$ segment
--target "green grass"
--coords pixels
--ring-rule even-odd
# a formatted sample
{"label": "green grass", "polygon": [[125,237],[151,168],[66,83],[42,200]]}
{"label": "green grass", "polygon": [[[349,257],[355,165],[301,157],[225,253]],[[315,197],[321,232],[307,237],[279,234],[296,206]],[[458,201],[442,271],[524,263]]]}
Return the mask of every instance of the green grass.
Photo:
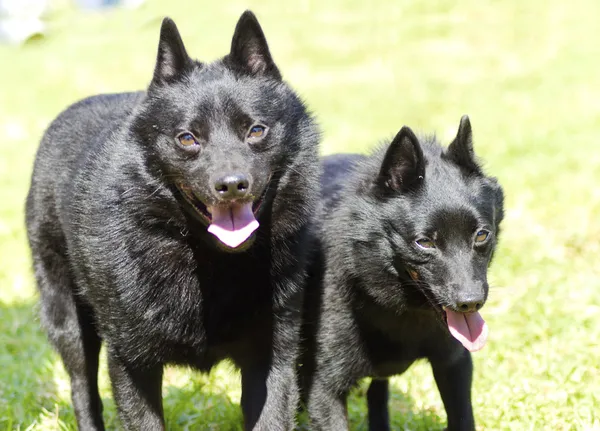
{"label": "green grass", "polygon": [[[364,151],[405,124],[422,131],[434,131],[446,141],[454,135],[462,113],[471,115],[477,152],[486,162],[486,170],[499,178],[505,188],[507,212],[501,245],[490,274],[494,287],[483,313],[492,331],[486,349],[474,355],[475,369],[473,400],[479,430],[600,430],[600,264],[600,150],[600,46],[598,39],[600,4],[597,0],[413,1],[376,2],[308,0],[286,4],[274,0],[207,3],[172,0],[163,5],[151,1],[139,10],[86,15],[62,8],[48,15],[49,36],[21,47],[0,47],[0,429],[41,430],[69,430],[75,428],[65,371],[40,330],[23,224],[23,202],[28,186],[33,156],[44,128],[61,109],[78,99],[91,94],[144,88],[151,76],[161,16],[170,15],[177,21],[190,54],[209,61],[227,52],[237,16],[248,6],[258,14],[281,70],[317,114],[324,132],[323,152]],[[180,369],[168,369],[164,386],[166,416],[169,430],[240,429],[239,376],[227,363],[208,376]],[[421,362],[393,381],[392,413],[394,429],[420,430],[444,428],[445,414],[428,365]],[[364,385],[352,395],[349,408],[353,429],[366,430]],[[108,428],[118,427],[104,362],[100,381]]]}

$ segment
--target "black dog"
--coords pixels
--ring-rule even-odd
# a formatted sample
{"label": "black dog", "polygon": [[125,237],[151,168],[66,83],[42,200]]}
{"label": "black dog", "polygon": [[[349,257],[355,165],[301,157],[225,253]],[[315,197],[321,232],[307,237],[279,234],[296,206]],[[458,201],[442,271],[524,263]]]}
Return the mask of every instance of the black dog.
{"label": "black dog", "polygon": [[110,377],[119,414],[126,430],[164,430],[161,394],[162,369],[166,363],[187,365],[206,371],[226,357],[242,368],[242,404],[247,429],[280,430],[293,428],[298,392],[295,371],[306,260],[307,229],[318,202],[318,131],[301,100],[282,79],[257,20],[251,12],[245,12],[237,24],[230,53],[219,61],[205,65],[189,58],[174,22],[163,20],[155,72],[147,92],[95,96],[71,106],[54,121],[45,134],[37,156],[27,206],[27,227],[41,299],[42,320],[71,377],[72,399],[80,430],[104,430],[97,384],[98,355],[102,340],[107,346]]}
{"label": "black dog", "polygon": [[470,122],[466,116],[461,119],[458,135],[446,151],[432,137],[419,141],[408,127],[402,128],[390,145],[368,158],[356,155],[336,155],[325,159],[322,185],[324,216],[320,227],[321,249],[316,255],[306,306],[307,353],[303,359],[301,373],[308,393],[309,413],[314,428],[321,430],[343,430],[348,428],[345,403],[348,392],[361,377],[374,377],[367,394],[370,430],[389,430],[387,377],[404,372],[417,358],[428,358],[447,412],[449,430],[474,430],[474,422],[470,395],[472,370],[470,353],[483,347],[487,334],[487,327],[478,312],[488,296],[487,270],[495,248],[503,213],[503,193],[496,180],[484,175],[474,157]]}

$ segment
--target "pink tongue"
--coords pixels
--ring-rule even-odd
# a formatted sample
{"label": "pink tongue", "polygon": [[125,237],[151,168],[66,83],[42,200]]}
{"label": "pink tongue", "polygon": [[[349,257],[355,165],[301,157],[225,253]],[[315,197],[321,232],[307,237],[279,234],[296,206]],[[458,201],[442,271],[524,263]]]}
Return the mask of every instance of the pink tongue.
{"label": "pink tongue", "polygon": [[252,203],[239,204],[235,203],[229,207],[215,206],[207,209],[211,212],[212,222],[208,228],[208,231],[217,237],[221,242],[234,249],[248,239],[253,232],[259,227],[259,223],[254,217],[252,210]]}
{"label": "pink tongue", "polygon": [[488,334],[488,328],[486,323],[478,312],[470,313],[460,313],[445,309],[449,331],[465,348],[471,352],[479,351],[485,345]]}

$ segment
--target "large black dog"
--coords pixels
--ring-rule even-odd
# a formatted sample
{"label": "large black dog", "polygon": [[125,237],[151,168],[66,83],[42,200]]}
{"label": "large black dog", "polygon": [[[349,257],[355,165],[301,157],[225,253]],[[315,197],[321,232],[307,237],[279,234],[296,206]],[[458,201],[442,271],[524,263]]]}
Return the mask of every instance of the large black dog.
{"label": "large black dog", "polygon": [[306,303],[306,322],[308,347],[301,368],[309,400],[309,413],[315,430],[344,430],[348,427],[345,404],[348,391],[361,377],[374,377],[367,394],[370,430],[389,430],[387,377],[402,373],[418,358],[428,358],[447,412],[449,430],[474,430],[471,400],[472,361],[469,352],[482,348],[487,338],[487,327],[478,312],[488,296],[487,270],[495,248],[503,215],[503,193],[496,180],[484,175],[474,156],[470,121],[465,115],[461,121],[457,136],[446,150],[432,138],[418,139],[408,127],[402,128],[392,142],[369,157],[354,155],[334,155],[325,159],[322,184],[324,216],[320,228],[320,251],[315,258],[314,273]]}
{"label": "large black dog", "polygon": [[72,399],[80,430],[104,430],[97,384],[98,356],[102,340],[107,344],[109,371],[120,419],[127,430],[164,430],[161,391],[164,364],[181,364],[207,371],[223,358],[230,358],[242,369],[242,405],[247,429],[275,430],[292,429],[298,395],[295,369],[305,271],[307,230],[318,201],[318,130],[302,101],[282,79],[257,20],[251,12],[243,13],[236,27],[230,53],[215,63],[203,64],[189,58],[174,22],[163,20],[154,76],[146,92],[95,96],[69,107],[49,127],[38,151],[27,206],[27,227],[41,299],[42,320],[71,377]]}

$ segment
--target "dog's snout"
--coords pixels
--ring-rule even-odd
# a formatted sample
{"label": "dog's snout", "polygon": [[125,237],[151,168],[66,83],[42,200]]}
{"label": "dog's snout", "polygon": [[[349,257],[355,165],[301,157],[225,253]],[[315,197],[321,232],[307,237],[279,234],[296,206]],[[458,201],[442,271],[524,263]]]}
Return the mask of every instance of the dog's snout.
{"label": "dog's snout", "polygon": [[463,284],[456,283],[451,285],[454,292],[454,311],[466,313],[475,312],[482,308],[486,301],[487,295],[487,283],[483,282],[483,283],[476,282],[474,283],[467,283]]}
{"label": "dog's snout", "polygon": [[249,179],[246,175],[237,173],[238,174],[229,174],[218,178],[214,183],[214,190],[217,197],[221,199],[236,199],[241,198],[247,195],[249,191],[250,183]]}
{"label": "dog's snout", "polygon": [[457,302],[457,307],[460,312],[464,312],[465,313],[478,311],[483,305],[483,299],[470,299],[463,301]]}

